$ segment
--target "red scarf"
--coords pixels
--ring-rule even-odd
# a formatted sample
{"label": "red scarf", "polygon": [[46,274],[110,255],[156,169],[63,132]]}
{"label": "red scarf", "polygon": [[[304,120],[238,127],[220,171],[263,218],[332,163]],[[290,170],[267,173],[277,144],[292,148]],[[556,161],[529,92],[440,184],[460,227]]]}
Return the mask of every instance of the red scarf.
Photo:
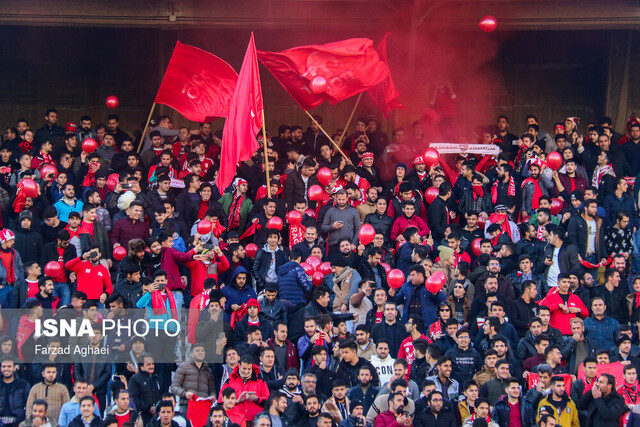
{"label": "red scarf", "polygon": [[93,162],[88,165],[88,171],[83,180],[83,187],[87,187],[94,186],[96,182],[96,178],[95,177],[96,171],[100,168],[100,164],[97,162]]}
{"label": "red scarf", "polygon": [[543,194],[539,184],[539,181],[533,178],[529,177],[530,178],[525,179],[522,184],[521,187],[522,188],[529,183],[532,183],[534,186],[534,192],[531,204],[532,209],[538,209],[539,207],[539,201]]}
{"label": "red scarf", "polygon": [[16,337],[16,342],[18,350],[19,359],[24,360],[24,357],[22,353],[22,348],[25,343],[30,336],[34,333],[35,329],[35,322],[30,321],[26,314],[20,318],[18,330]]}
{"label": "red scarf", "polygon": [[303,241],[306,231],[306,227],[298,224],[296,225],[291,225],[289,229],[289,248],[293,247],[294,245]]}
{"label": "red scarf", "polygon": [[622,385],[617,391],[624,397],[626,405],[638,403],[638,382],[636,379],[636,382],[630,385],[625,382]]}
{"label": "red scarf", "polygon": [[[153,291],[151,295],[153,312],[154,315],[163,315],[167,314],[165,302],[162,293],[159,291]],[[179,319],[177,308],[174,297],[171,291],[168,288],[166,291],[167,300],[168,299],[172,317],[175,321]]]}
{"label": "red scarf", "polygon": [[640,292],[635,292],[635,308],[636,308],[640,307]]}
{"label": "red scarf", "polygon": [[[492,195],[492,201],[495,205],[497,203],[498,195],[498,186],[501,180],[497,180],[493,183],[491,191]],[[513,177],[510,177],[509,180],[508,191],[507,196],[515,197],[516,193],[515,184]]]}
{"label": "red scarf", "polygon": [[51,155],[44,153],[41,151],[40,150],[39,155],[43,160],[43,164],[55,164]]}
{"label": "red scarf", "polygon": [[241,207],[244,199],[244,195],[240,195],[234,194],[232,202],[229,209],[228,228],[230,230],[236,229],[240,226],[241,220]]}
{"label": "red scarf", "polygon": [[222,233],[224,232],[225,228],[225,227],[220,224],[219,221],[216,220],[213,224],[214,224],[213,231],[214,236],[217,238],[219,238]]}
{"label": "red scarf", "polygon": [[23,153],[27,152],[31,152],[33,148],[33,146],[31,142],[24,140],[22,140],[18,145]]}
{"label": "red scarf", "polygon": [[492,224],[498,223],[503,220],[501,224],[502,231],[507,233],[512,240],[513,240],[513,238],[511,234],[511,228],[509,222],[508,217],[506,213],[501,214],[499,213],[493,213],[489,216],[489,220],[491,221],[491,225]]}
{"label": "red scarf", "polygon": [[474,201],[477,200],[478,197],[482,198],[484,195],[484,191],[482,185],[472,185],[472,188]]}
{"label": "red scarf", "polygon": [[26,203],[26,195],[24,194],[23,187],[23,183],[22,181],[17,184],[17,190],[16,197],[13,203],[14,212],[18,213],[22,211],[23,210]]}

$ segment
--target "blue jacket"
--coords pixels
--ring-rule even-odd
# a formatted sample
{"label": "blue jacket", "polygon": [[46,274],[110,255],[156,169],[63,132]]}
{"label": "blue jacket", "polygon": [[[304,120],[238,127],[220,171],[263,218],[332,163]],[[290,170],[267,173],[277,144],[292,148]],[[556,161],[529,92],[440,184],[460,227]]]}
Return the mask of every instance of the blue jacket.
{"label": "blue jacket", "polygon": [[[422,332],[426,333],[428,326],[438,320],[437,312],[437,308],[440,303],[446,301],[446,297],[445,293],[441,291],[436,294],[429,292],[424,285],[418,285],[419,299],[422,311],[422,316],[425,326]],[[398,305],[403,305],[403,311],[402,320],[405,324],[408,320],[409,314],[409,306],[411,302],[415,288],[409,281],[402,286],[399,293],[395,296],[394,301]]]}
{"label": "blue jacket", "polygon": [[[76,417],[81,414],[78,401],[75,396],[72,399],[64,404],[61,409],[58,421],[58,425],[61,427],[65,427]],[[100,412],[97,404],[94,407],[94,414],[100,417]]]}
{"label": "blue jacket", "polygon": [[401,270],[405,275],[405,277],[408,277],[410,271],[409,270],[413,263],[411,260],[412,253],[415,246],[414,243],[406,242],[399,247],[396,264],[396,268]]}
{"label": "blue jacket", "polygon": [[597,345],[597,350],[604,349],[610,349],[616,347],[614,342],[617,336],[620,326],[617,320],[611,317],[606,316],[600,321],[591,316],[584,320],[585,332],[586,337],[594,341]]}
{"label": "blue jacket", "polygon": [[[25,274],[22,260],[19,253],[14,249],[12,248],[8,250],[13,254],[13,265],[14,277],[15,281],[14,284],[21,280],[25,279]],[[0,263],[0,282],[6,283],[7,277],[7,273],[6,269],[2,263]]]}
{"label": "blue jacket", "polygon": [[60,221],[68,222],[69,214],[72,212],[76,212],[81,213],[84,205],[82,201],[77,199],[75,200],[74,204],[70,206],[61,199],[55,203],[54,206],[56,208]]}
{"label": "blue jacket", "polygon": [[605,197],[603,205],[606,213],[605,222],[608,226],[614,225],[616,221],[617,213],[621,211],[625,212],[630,218],[629,226],[633,228],[638,228],[639,224],[638,213],[635,204],[635,200],[631,195],[623,194],[621,199],[618,199],[616,195],[613,192]]}
{"label": "blue jacket", "polygon": [[294,305],[306,304],[305,292],[310,292],[313,288],[313,284],[308,278],[302,267],[296,261],[290,261],[277,268],[279,292],[279,296],[281,300],[284,300]]}
{"label": "blue jacket", "polygon": [[[257,299],[257,294],[249,284],[250,276],[249,272],[244,267],[237,267],[234,272],[230,283],[221,290],[227,299],[225,311],[224,321],[229,322],[233,311],[231,308],[233,304],[240,305],[245,304],[249,299],[253,298]],[[247,282],[242,289],[238,288],[235,281],[236,276],[241,273],[247,274]]]}

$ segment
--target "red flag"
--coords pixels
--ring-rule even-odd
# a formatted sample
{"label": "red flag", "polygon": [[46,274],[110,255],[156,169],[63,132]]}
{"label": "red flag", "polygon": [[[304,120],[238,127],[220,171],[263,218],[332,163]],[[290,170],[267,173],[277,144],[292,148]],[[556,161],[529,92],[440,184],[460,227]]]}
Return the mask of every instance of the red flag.
{"label": "red flag", "polygon": [[237,84],[230,103],[228,117],[224,126],[221,150],[221,162],[217,180],[218,188],[225,189],[232,181],[235,175],[237,163],[249,159],[259,147],[256,136],[262,127],[263,101],[254,38],[252,33],[239,75]]}
{"label": "red flag", "polygon": [[229,104],[238,79],[238,75],[229,64],[216,56],[205,51],[178,41],[175,47],[154,102],[166,105],[176,110],[188,120],[199,122],[206,122],[218,117],[227,117],[229,109]]}
{"label": "red flag", "polygon": [[[367,92],[370,98],[376,106],[376,107],[382,111],[387,119],[389,119],[389,112],[393,109],[400,108],[404,108],[403,104],[398,101],[399,93],[396,88],[390,73],[389,73],[388,77],[372,88]],[[387,39],[390,33],[388,31],[379,43],[377,49],[380,58],[386,65],[387,61]]]}
{"label": "red flag", "polygon": [[[322,45],[299,46],[282,52],[272,52],[258,51],[259,59],[293,98],[306,110],[314,108],[328,100],[333,104],[369,89],[381,82],[389,75],[389,70],[385,62],[381,60],[370,39],[362,38],[355,38]],[[311,82],[317,77],[326,80],[326,86],[323,92],[315,93],[310,89]]]}

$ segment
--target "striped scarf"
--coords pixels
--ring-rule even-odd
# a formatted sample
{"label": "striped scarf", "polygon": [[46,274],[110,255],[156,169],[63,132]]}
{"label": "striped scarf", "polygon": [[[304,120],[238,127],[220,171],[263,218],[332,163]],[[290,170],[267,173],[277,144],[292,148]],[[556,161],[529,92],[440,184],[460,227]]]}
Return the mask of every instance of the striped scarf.
{"label": "striped scarf", "polygon": [[[498,199],[498,188],[500,182],[502,182],[498,179],[493,183],[491,191],[493,204],[496,204]],[[514,197],[515,197],[516,193],[516,191],[515,182],[513,177],[509,177],[509,183],[508,187],[507,196]]]}

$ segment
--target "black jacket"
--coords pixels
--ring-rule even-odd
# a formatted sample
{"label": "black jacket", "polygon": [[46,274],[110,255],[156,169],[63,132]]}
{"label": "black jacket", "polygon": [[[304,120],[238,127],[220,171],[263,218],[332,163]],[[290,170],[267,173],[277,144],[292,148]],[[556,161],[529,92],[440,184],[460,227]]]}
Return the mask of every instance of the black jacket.
{"label": "black jacket", "polygon": [[[576,272],[578,275],[581,270],[581,265],[578,259],[578,251],[576,246],[572,245],[567,242],[563,242],[558,255],[558,261],[560,272],[565,273]],[[555,247],[549,243],[545,248],[545,257],[552,257]],[[547,277],[549,268],[546,264],[540,263],[541,268],[544,272],[544,276]]]}
{"label": "black jacket", "polygon": [[[288,174],[284,187],[284,200],[289,210],[293,209],[293,203],[296,198],[305,196],[305,184],[299,171],[294,171]],[[308,180],[306,190],[308,190],[313,185],[318,183],[316,176],[312,175]],[[316,203],[317,202],[309,200],[309,208],[315,209]]]}
{"label": "black jacket", "polygon": [[[577,215],[570,218],[568,225],[567,236],[566,238],[568,243],[576,246],[580,255],[585,259],[587,255],[587,251],[589,232],[588,225],[583,215]],[[597,216],[594,220],[596,224],[596,240],[595,255],[599,261],[601,259],[607,257],[604,238],[605,232],[602,219]]]}
{"label": "black jacket", "polygon": [[376,232],[382,233],[384,237],[384,244],[389,246],[390,239],[390,235],[394,220],[391,216],[385,214],[381,216],[378,212],[374,212],[366,215],[363,222],[365,224],[371,224]]}
{"label": "black jacket", "polygon": [[509,320],[516,330],[520,337],[524,337],[528,332],[529,323],[532,318],[536,317],[539,305],[535,301],[531,301],[528,305],[522,298],[518,298],[509,305]]}
{"label": "black jacket", "polygon": [[450,412],[441,411],[438,415],[433,414],[430,409],[418,415],[417,415],[413,424],[414,427],[449,427],[455,425],[455,420],[454,415]]}
{"label": "black jacket", "polygon": [[[272,254],[261,248],[257,253],[255,257],[252,269],[252,275],[258,292],[262,290],[266,284],[265,279],[269,270]],[[282,265],[289,261],[289,252],[281,247],[275,252],[275,265],[276,271]]]}
{"label": "black jacket", "polygon": [[32,261],[39,262],[41,258],[42,249],[44,245],[42,235],[38,232],[32,229],[25,229],[20,227],[14,230],[15,236],[15,242],[14,249],[19,253],[24,264]]}
{"label": "black jacket", "polygon": [[[68,427],[84,427],[84,422],[82,418],[81,414],[77,416],[68,424]],[[104,425],[104,421],[94,414],[94,416],[92,420],[89,425],[91,427],[103,427]]]}
{"label": "black jacket", "polygon": [[145,372],[140,371],[132,376],[128,383],[128,387],[130,395],[134,402],[137,410],[140,412],[144,419],[150,416],[149,410],[156,402],[160,400],[163,391],[160,384],[160,379],[155,373],[151,375]]}
{"label": "black jacket", "polygon": [[439,196],[428,207],[428,225],[432,235],[434,242],[440,242],[444,238],[445,229],[448,223],[447,202]]}
{"label": "black jacket", "polygon": [[594,399],[591,393],[585,393],[584,398],[580,400],[581,407],[577,405],[578,410],[588,409],[588,425],[595,427],[618,427],[620,424],[620,417],[630,409],[625,405],[624,398],[614,390],[611,394],[606,397],[602,397]]}
{"label": "black jacket", "polygon": [[402,342],[408,335],[408,334],[403,323],[396,321],[393,326],[393,330],[395,334],[395,339],[391,338],[387,336],[387,329],[385,319],[380,323],[376,324],[372,327],[370,336],[373,341],[377,344],[379,340],[383,339],[387,339],[393,341],[397,344],[398,348],[390,348],[390,353],[392,357],[396,358],[398,354],[399,347]]}

